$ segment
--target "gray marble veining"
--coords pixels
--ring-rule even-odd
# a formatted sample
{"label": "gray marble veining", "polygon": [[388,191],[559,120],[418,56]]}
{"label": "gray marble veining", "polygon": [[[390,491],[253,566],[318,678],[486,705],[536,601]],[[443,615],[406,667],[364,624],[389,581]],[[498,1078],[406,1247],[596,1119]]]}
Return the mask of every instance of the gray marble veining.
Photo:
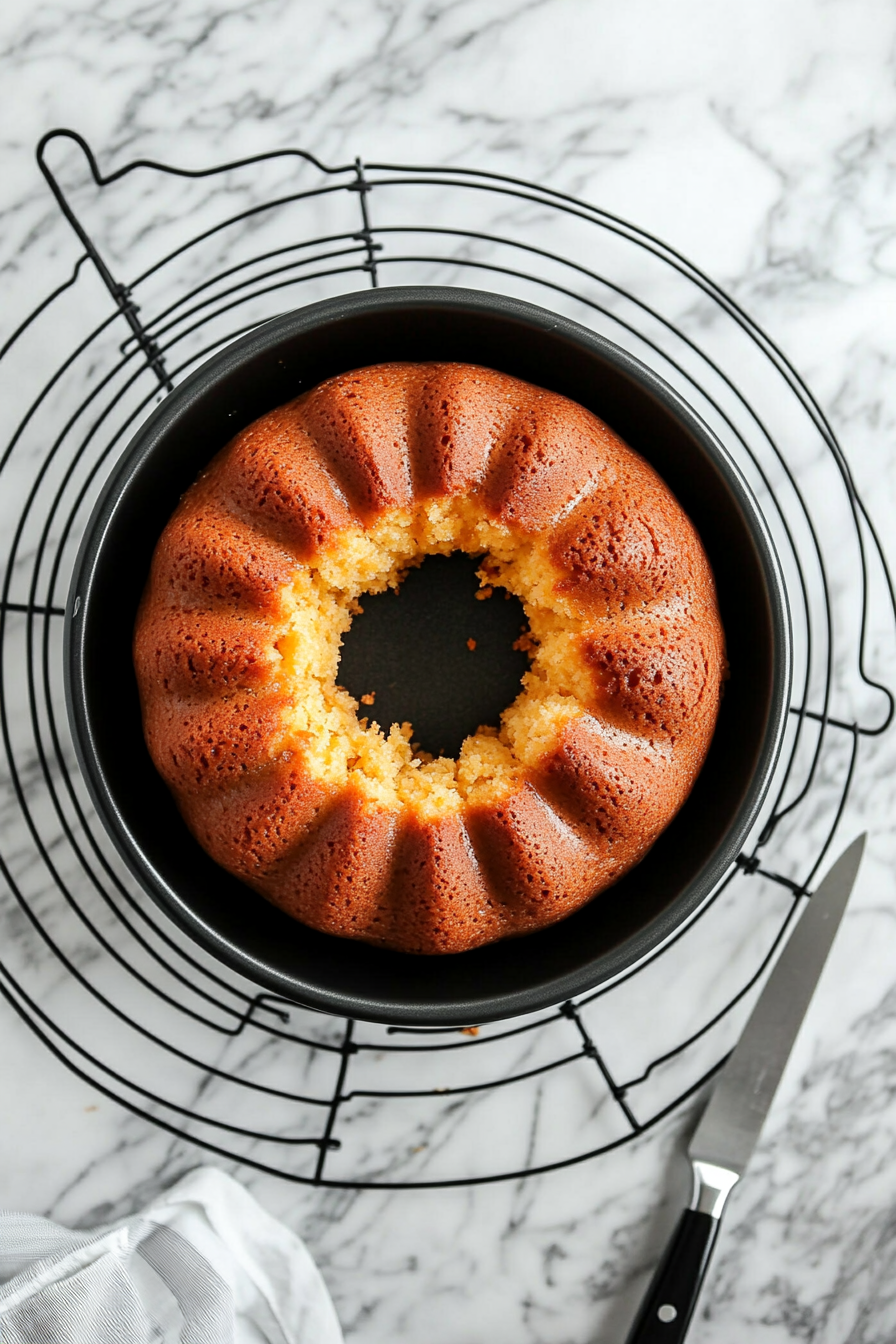
{"label": "gray marble veining", "polygon": [[[70,274],[80,250],[32,161],[36,140],[56,124],[84,133],[106,169],[143,156],[192,167],[298,144],[331,166],[354,162],[468,165],[536,181],[632,220],[682,251],[738,300],[795,362],[838,432],[858,487],[886,544],[896,522],[896,302],[896,14],[877,0],[763,0],[749,7],[580,0],[312,4],[308,1],[16,3],[0,15],[0,306],[3,340],[39,298]],[[881,1344],[894,1338],[896,957],[893,737],[866,738],[839,839],[867,827],[872,837],[860,885],[754,1163],[732,1200],[692,1340]],[[694,1106],[686,1106],[627,1146],[578,1165],[504,1183],[408,1191],[311,1188],[220,1159],[309,1241],[351,1340],[527,1340],[555,1344],[622,1338],[687,1186],[681,1153]],[[184,1054],[271,1090],[252,1092],[169,1056],[150,1039],[184,1020],[178,1004],[202,1007],[194,986],[170,974],[122,928],[121,911],[159,948],[110,846],[96,842],[137,905],[101,901],[69,847],[55,843],[41,861],[33,838],[57,835],[59,808],[83,844],[84,787],[48,789],[30,729],[25,617],[10,615],[3,651],[14,768],[0,783],[3,854],[24,904],[0,892],[0,959],[74,1041],[101,1044],[109,1067],[155,1086],[208,1139],[199,1117],[229,1112],[236,1124],[277,1134],[314,1133],[315,1112],[294,1099],[330,1090],[340,1026],[301,1014],[291,1025],[318,1043],[309,1051],[250,1027],[234,1037],[220,1030],[242,1011],[236,989],[179,1038]],[[717,309],[658,267],[529,201],[463,202],[447,189],[424,197],[375,189],[374,224],[443,222],[577,255],[655,301],[760,404],[817,522],[835,611],[835,712],[873,726],[885,708],[857,673],[858,556],[843,487],[805,414]],[[0,1003],[0,1201],[84,1227],[135,1210],[200,1159],[195,1145],[129,1112],[57,1061],[6,1003]],[[620,1116],[594,1070],[546,1073],[537,1084],[399,1110],[363,1093],[408,1082],[404,1060],[377,1054],[377,1029],[367,1027],[331,1161],[334,1179],[434,1179],[551,1162],[613,1140]],[[783,912],[783,889],[751,879],[686,936],[686,976],[656,967],[586,1013],[617,1076],[634,1077],[754,967]],[[131,283],[166,249],[234,205],[315,182],[315,170],[290,163],[191,187],[138,175],[103,194],[86,185],[79,155],[57,144],[49,151],[117,277]],[[82,423],[61,440],[31,507],[12,571],[11,599],[58,602],[111,436],[152,404],[149,386],[137,383],[68,484],[63,477]],[[191,253],[136,288],[146,315],[160,315],[169,296],[304,232],[356,228],[346,196],[230,233],[211,252]],[[108,296],[87,267],[48,323],[23,338],[0,413],[4,435],[80,334],[110,318]],[[113,324],[57,384],[17,446],[0,501],[4,540],[68,411],[119,357],[124,334]],[[705,359],[686,365],[698,405],[726,435],[741,432],[767,474],[751,476],[785,551],[781,517],[792,523],[801,556],[811,544],[792,488],[747,411],[707,378]],[[428,1088],[521,1071],[565,1047],[566,1020],[508,1042],[483,1040],[442,1067],[420,1057]],[[841,792],[848,744],[826,753],[809,801],[781,829],[774,856],[785,874],[802,874]],[[645,350],[620,324],[633,310],[592,279],[553,305]],[[455,283],[468,260],[502,261],[509,244],[440,250],[430,278]],[[890,626],[876,614],[868,635],[868,672],[884,676],[894,663]],[[736,1013],[685,1064],[695,1078],[732,1043]],[[636,1095],[648,1115],[676,1093],[677,1079],[659,1069]],[[53,721],[65,737],[60,681],[52,678],[48,696],[37,686],[44,742]],[[140,1029],[112,1030],[90,987],[125,1005]],[[681,342],[644,324],[666,374]],[[799,643],[798,661],[816,687],[826,649]],[[545,266],[525,293],[540,303],[561,272]],[[271,1142],[247,1139],[241,1151],[261,1162],[283,1158]],[[391,243],[382,253],[386,283],[408,278]],[[309,281],[294,302],[320,296],[353,281]],[[71,961],[66,970],[23,910],[27,906]],[[316,1153],[294,1148],[289,1170],[307,1176]],[[172,1113],[125,1088],[126,1100],[170,1121]],[[170,1007],[137,984],[135,969],[171,995]],[[185,364],[199,355],[199,337],[172,347]],[[873,575],[873,614],[887,612],[879,574]],[[83,485],[86,500],[66,530],[67,508]],[[718,394],[720,410],[699,402],[698,384]],[[257,299],[246,321],[276,312]]]}

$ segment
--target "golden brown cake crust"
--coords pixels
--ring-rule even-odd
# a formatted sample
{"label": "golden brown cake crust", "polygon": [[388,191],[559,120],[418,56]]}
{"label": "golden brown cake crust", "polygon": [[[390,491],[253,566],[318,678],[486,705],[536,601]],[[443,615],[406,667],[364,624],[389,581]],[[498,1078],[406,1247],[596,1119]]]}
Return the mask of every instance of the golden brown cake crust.
{"label": "golden brown cake crust", "polygon": [[[216,861],[294,917],[318,929],[415,953],[456,952],[547,925],[579,908],[636,864],[683,804],[705,759],[715,724],[726,659],[712,573],[694,528],[654,470],[592,413],[556,394],[475,365],[402,363],[375,366],[335,377],[239,432],[185,495],[158,544],[136,625],[134,655],[148,748],[193,834]],[[451,535],[486,557],[483,575],[532,593],[535,655],[527,693],[554,727],[544,743],[523,715],[475,749],[504,763],[500,769],[479,763],[420,763],[402,738],[388,748],[405,763],[388,787],[363,755],[371,732],[343,691],[324,691],[314,730],[296,717],[294,670],[304,657],[295,625],[297,574],[340,620],[353,601],[320,577],[353,545],[385,534],[393,524],[412,534],[426,523],[427,551],[452,549]],[[382,734],[370,759],[385,760]],[[343,752],[338,769],[327,733]]]}

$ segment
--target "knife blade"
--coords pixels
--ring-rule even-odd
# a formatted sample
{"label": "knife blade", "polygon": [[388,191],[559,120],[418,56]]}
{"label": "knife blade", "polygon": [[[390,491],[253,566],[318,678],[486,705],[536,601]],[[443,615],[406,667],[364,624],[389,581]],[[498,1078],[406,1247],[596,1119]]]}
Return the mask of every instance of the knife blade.
{"label": "knife blade", "polygon": [[685,1211],[653,1278],[626,1344],[679,1344],[685,1337],[718,1232],[719,1223],[728,1195],[747,1167],[834,940],[857,875],[866,838],[863,833],[838,858],[812,896],[771,973],[730,1058],[722,1072],[688,1148],[694,1176],[692,1203]]}

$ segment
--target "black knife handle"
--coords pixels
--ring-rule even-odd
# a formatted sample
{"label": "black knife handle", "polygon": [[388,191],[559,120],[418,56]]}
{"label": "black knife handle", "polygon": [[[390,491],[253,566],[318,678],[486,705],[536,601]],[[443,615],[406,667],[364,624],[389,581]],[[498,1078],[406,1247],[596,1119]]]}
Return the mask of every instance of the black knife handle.
{"label": "black knife handle", "polygon": [[683,1213],[663,1258],[658,1267],[627,1340],[625,1344],[678,1344],[684,1340],[696,1303],[718,1232],[719,1220],[704,1212],[688,1209]]}

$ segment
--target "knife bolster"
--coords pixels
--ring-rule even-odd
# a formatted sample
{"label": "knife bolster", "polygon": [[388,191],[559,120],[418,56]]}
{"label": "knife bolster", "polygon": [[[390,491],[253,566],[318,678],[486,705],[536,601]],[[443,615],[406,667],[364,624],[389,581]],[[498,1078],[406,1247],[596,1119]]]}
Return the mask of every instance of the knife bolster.
{"label": "knife bolster", "polygon": [[738,1174],[726,1168],[698,1159],[692,1159],[693,1183],[692,1199],[689,1207],[694,1211],[708,1214],[715,1219],[720,1218],[729,1194],[739,1178]]}

